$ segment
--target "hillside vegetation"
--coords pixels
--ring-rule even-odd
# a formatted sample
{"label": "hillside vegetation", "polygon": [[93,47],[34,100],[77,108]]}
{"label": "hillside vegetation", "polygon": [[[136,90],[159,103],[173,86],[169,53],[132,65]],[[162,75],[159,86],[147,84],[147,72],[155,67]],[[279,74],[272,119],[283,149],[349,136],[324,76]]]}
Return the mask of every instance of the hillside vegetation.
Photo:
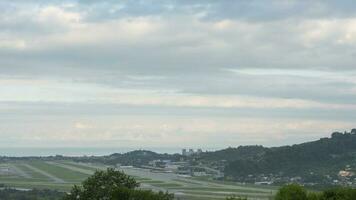
{"label": "hillside vegetation", "polygon": [[140,150],[120,154],[116,153],[108,156],[100,157],[86,157],[76,158],[76,161],[89,162],[98,162],[113,165],[119,163],[122,165],[131,165],[139,167],[147,164],[153,160],[159,160],[184,161],[189,162],[189,166],[206,166],[220,170],[224,172],[224,178],[230,180],[242,182],[254,182],[263,181],[267,176],[266,180],[281,184],[290,182],[293,179],[298,179],[300,183],[314,185],[330,185],[336,180],[340,181],[339,172],[348,169],[352,176],[347,177],[346,183],[355,178],[352,174],[356,168],[356,128],[348,132],[335,132],[329,137],[310,142],[288,146],[274,147],[269,148],[257,145],[251,146],[240,146],[235,148],[231,147],[221,150],[201,153],[190,156],[185,156],[178,154],[161,154],[150,151]]}
{"label": "hillside vegetation", "polygon": [[208,153],[201,158],[208,159],[215,158],[217,154],[226,155],[222,157],[229,161],[225,168],[225,174],[228,176],[237,177],[261,174],[282,174],[290,176],[314,176],[315,178],[319,175],[335,175],[339,170],[343,170],[347,166],[352,169],[355,165],[356,151],[356,131],[354,128],[351,132],[342,133],[336,132],[332,134],[331,138],[323,138],[317,141],[309,142],[295,145],[269,148],[264,148],[259,146],[241,147],[233,149],[228,149],[212,153]]}

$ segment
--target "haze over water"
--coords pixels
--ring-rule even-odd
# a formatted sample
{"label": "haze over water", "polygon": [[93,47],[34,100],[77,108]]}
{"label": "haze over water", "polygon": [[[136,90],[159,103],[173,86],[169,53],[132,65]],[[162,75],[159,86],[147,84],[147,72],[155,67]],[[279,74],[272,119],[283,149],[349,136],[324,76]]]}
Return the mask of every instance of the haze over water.
{"label": "haze over water", "polygon": [[[67,156],[99,156],[110,155],[114,153],[125,153],[136,150],[140,150],[140,148],[99,148],[75,147],[69,148],[71,147],[59,148],[41,148],[19,147],[17,148],[0,148],[0,156],[16,157],[33,156],[54,156],[58,155]],[[181,149],[177,148],[149,148],[145,149],[141,149],[142,150],[148,150],[153,151],[157,153],[167,153],[172,154],[177,153],[181,153]]]}

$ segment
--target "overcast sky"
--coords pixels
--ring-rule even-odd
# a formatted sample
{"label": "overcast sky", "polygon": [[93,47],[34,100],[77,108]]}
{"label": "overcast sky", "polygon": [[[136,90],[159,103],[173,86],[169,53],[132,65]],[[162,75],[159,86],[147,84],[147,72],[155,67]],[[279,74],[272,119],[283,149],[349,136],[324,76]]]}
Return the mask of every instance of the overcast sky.
{"label": "overcast sky", "polygon": [[0,2],[0,147],[132,147],[136,148],[161,147],[186,147],[219,148],[250,144],[273,146],[303,142],[327,136],[333,131],[343,131],[356,127],[356,6],[353,0],[315,0],[311,1],[295,0],[265,1],[239,0],[128,0],[124,1],[104,0],[99,1],[83,0],[14,0]]}

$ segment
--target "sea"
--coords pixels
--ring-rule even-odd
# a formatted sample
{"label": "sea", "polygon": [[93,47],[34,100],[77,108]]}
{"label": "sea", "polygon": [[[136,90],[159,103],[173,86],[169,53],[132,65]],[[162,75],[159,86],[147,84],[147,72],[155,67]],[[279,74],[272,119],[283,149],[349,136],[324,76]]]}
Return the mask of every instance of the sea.
{"label": "sea", "polygon": [[124,153],[136,150],[146,150],[153,151],[159,153],[167,153],[169,154],[180,153],[182,149],[180,148],[114,148],[116,147],[110,148],[99,148],[95,147],[91,148],[85,147],[86,148],[78,147],[63,147],[61,148],[57,147],[53,148],[25,147],[12,147],[10,148],[0,148],[0,156],[15,157],[21,157],[38,156],[38,157],[62,155],[63,156],[70,156],[74,157],[85,156],[99,156],[110,155],[114,153]]}

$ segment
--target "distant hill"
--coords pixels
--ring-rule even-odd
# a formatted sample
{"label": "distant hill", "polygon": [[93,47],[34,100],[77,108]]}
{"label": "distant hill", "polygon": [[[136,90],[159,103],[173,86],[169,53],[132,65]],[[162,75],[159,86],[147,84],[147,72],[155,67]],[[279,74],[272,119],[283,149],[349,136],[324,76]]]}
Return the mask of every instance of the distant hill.
{"label": "distant hill", "polygon": [[356,182],[356,128],[348,132],[335,132],[328,138],[322,138],[316,141],[308,142],[289,146],[273,147],[269,148],[257,145],[253,146],[241,146],[234,148],[230,147],[222,150],[201,153],[190,156],[185,156],[178,154],[161,154],[150,151],[142,150],[138,150],[126,153],[118,153],[107,156],[99,157],[84,157],[76,158],[77,161],[92,162],[101,162],[115,165],[117,164],[138,166],[147,165],[150,161],[156,160],[186,161],[192,166],[206,166],[216,169],[223,170],[227,179],[245,182],[257,182],[263,180],[263,176],[274,182],[283,181],[287,182],[293,177],[300,177],[303,183],[331,184],[336,179],[340,180],[338,173],[346,168],[350,171],[354,172],[355,177],[349,177],[348,181],[355,178]]}
{"label": "distant hill", "polygon": [[340,133],[339,131],[332,134],[331,138],[322,138],[316,141],[288,146],[266,148],[258,146],[240,147],[233,149],[230,148],[216,152],[207,153],[204,157],[206,159],[217,159],[220,154],[221,158],[229,161],[225,168],[225,173],[227,176],[238,177],[251,175],[276,173],[292,176],[303,176],[313,174],[318,174],[323,175],[330,174],[334,174],[340,170],[344,169],[346,165],[356,166],[356,129],[354,129],[350,132]]}
{"label": "distant hill", "polygon": [[120,154],[121,153],[117,153],[106,156],[104,158],[105,163],[110,164],[118,164],[118,163],[122,165],[131,165],[136,166],[147,165],[149,161],[156,160],[172,160],[176,161],[180,159],[181,155],[177,154],[171,155],[173,154],[161,154],[150,151],[144,150],[137,150],[129,152]]}
{"label": "distant hill", "polygon": [[236,148],[229,147],[229,148],[212,152],[206,152],[199,155],[199,158],[204,160],[211,161],[223,160],[230,161],[241,160],[241,159],[245,160],[250,159],[256,159],[264,155],[268,148],[261,146],[256,146],[240,146]]}
{"label": "distant hill", "polygon": [[113,164],[118,163],[125,165],[134,165],[138,166],[147,164],[150,160],[167,159],[174,161],[182,160],[187,160],[196,165],[202,163],[218,167],[220,162],[226,176],[232,179],[241,180],[249,176],[269,175],[271,174],[283,176],[293,177],[297,176],[301,177],[306,181],[312,181],[319,182],[327,175],[331,177],[336,176],[340,170],[345,169],[346,164],[356,170],[356,128],[348,132],[333,132],[330,138],[322,138],[316,141],[309,142],[287,146],[275,147],[269,148],[257,145],[253,146],[241,146],[234,148],[230,147],[222,150],[201,153],[201,154],[188,157],[177,154],[159,154],[154,152],[141,150],[134,151],[122,154],[115,154],[105,157],[105,162]]}

